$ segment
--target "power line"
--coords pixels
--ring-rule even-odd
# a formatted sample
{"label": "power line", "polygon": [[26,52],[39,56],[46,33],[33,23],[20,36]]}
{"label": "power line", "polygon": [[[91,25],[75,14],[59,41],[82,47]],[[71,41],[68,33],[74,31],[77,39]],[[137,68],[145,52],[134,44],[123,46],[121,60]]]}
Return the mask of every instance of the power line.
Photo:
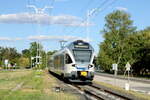
{"label": "power line", "polygon": [[[103,12],[105,10],[109,7],[113,5],[117,0],[112,0],[110,3],[103,8],[98,8],[99,12]],[[98,14],[97,12],[95,15],[95,18]]]}
{"label": "power line", "polygon": [[[100,12],[102,12],[115,3],[117,0],[112,0],[112,2],[110,2],[107,6],[106,4],[111,0],[106,0],[102,2],[98,7],[99,8],[95,8]],[[75,27],[74,29],[69,32],[71,33],[78,29],[79,27]],[[87,17],[82,21],[83,23],[87,21]],[[96,15],[95,13],[95,17],[99,14],[97,13]],[[105,5],[106,5],[106,6],[105,7]],[[82,27],[80,27],[80,28],[81,28]]]}
{"label": "power line", "polygon": [[[29,8],[33,8],[34,10],[36,15],[38,14],[44,14],[44,11],[48,8],[53,8],[51,7],[46,6],[43,8],[38,8],[34,5],[32,5],[30,4],[30,0],[28,0],[28,4],[27,7]],[[39,39],[36,43],[37,47],[37,53],[35,59],[36,57],[36,67],[40,67],[41,63],[41,53],[40,42]],[[40,23],[38,19],[36,19],[38,25],[38,29],[40,29],[41,25],[40,27]],[[39,30],[37,31],[38,35],[40,34]],[[36,17],[38,16],[35,16],[35,18]],[[33,20],[32,18],[31,20]],[[32,15],[33,15],[33,14],[32,13]],[[33,19],[33,16],[32,17]]]}
{"label": "power line", "polygon": [[[78,12],[82,12],[87,9],[88,9],[89,5],[90,7],[91,5],[95,0],[89,0],[85,6],[81,8],[82,9]],[[65,26],[63,29],[63,32],[66,31],[67,28],[69,28],[69,26]],[[82,20],[82,22],[83,22],[83,21]],[[76,26],[76,28],[77,28],[77,27]]]}
{"label": "power line", "polygon": [[109,0],[105,0],[96,8],[101,8],[103,6],[108,2],[109,2]]}
{"label": "power line", "polygon": [[87,10],[92,4],[95,0],[89,0],[87,4],[79,11],[82,12],[84,11],[82,10]]}
{"label": "power line", "polygon": [[[100,8],[100,5],[102,8],[103,5],[109,1],[110,0],[106,0],[102,2],[98,7]],[[82,21],[82,23],[86,22],[87,21],[87,17],[85,17]],[[75,31],[75,30],[79,28],[80,27],[75,27],[72,31],[71,29],[71,33]],[[89,4],[91,0],[88,2]]]}
{"label": "power line", "polygon": [[[52,6],[53,8],[55,0],[49,0],[49,4],[51,8]],[[49,9],[49,15],[51,15],[53,9]]]}

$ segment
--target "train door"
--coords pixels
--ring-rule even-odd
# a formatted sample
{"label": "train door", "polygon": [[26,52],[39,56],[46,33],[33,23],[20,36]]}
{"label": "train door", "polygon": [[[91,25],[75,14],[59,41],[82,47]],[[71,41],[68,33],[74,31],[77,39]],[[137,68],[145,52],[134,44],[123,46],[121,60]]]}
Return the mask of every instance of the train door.
{"label": "train door", "polygon": [[72,60],[69,54],[65,54],[65,68],[64,68],[66,73],[70,73],[70,69],[72,66],[73,61]]}

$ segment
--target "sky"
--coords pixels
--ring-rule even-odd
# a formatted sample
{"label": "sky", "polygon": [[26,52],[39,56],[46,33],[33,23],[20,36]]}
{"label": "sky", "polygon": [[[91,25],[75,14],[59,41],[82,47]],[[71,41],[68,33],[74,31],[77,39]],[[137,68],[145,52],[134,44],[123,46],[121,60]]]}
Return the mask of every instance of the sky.
{"label": "sky", "polygon": [[[0,0],[0,46],[9,47],[15,47],[20,53],[24,49],[28,49],[31,42],[35,41],[39,41],[43,46],[44,50],[48,51],[51,50],[56,50],[60,49],[60,45],[59,41],[63,39],[67,39],[68,43],[76,39],[83,39],[85,40],[88,36],[91,44],[94,48],[97,54],[99,50],[99,44],[104,41],[103,35],[100,31],[104,28],[105,22],[105,16],[117,9],[125,11],[131,15],[131,19],[134,21],[133,25],[137,27],[138,30],[140,30],[150,26],[150,12],[149,14],[150,6],[150,0]],[[86,21],[87,17],[87,11],[95,11],[92,9],[96,9],[100,8],[90,16],[88,22]],[[88,32],[86,31],[88,26]],[[89,35],[86,34],[89,33]]]}

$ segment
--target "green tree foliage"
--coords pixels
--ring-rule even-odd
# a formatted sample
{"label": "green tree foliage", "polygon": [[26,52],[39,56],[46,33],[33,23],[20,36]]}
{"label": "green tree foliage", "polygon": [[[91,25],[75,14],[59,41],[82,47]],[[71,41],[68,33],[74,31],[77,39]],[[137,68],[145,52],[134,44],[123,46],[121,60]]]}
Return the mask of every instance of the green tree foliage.
{"label": "green tree foliage", "polygon": [[2,47],[0,47],[0,66],[3,66],[5,58],[6,59],[10,60],[9,61],[9,63],[13,64],[17,63],[18,59],[21,55],[20,52],[19,54],[15,48],[11,48],[7,47],[6,48]]}
{"label": "green tree foliage", "polygon": [[19,62],[18,65],[20,67],[25,68],[29,67],[29,63],[30,65],[29,60],[27,57],[23,57],[23,56],[19,58],[18,61]]}
{"label": "green tree foliage", "polygon": [[[40,52],[42,49],[43,48],[42,45],[36,42],[32,42],[31,44],[30,42],[30,46],[29,50],[31,55],[30,56],[35,58],[33,59],[32,60],[32,64],[35,65],[31,67],[36,67],[40,68],[41,66],[41,64],[36,64],[42,61],[40,60],[42,59],[37,58],[39,59],[36,59],[37,56],[42,56],[40,54],[42,53]],[[39,49],[39,50],[38,51],[38,49]],[[37,60],[37,61],[36,62],[36,60]]]}
{"label": "green tree foliage", "polygon": [[[23,63],[25,64],[21,66],[23,66],[30,65],[31,67],[31,56],[33,58],[32,61],[33,66],[32,67],[36,68],[37,67],[41,69],[44,69],[46,66],[50,57],[55,51],[50,51],[46,53],[43,49],[43,48],[42,44],[36,42],[32,42],[31,44],[30,42],[30,46],[29,49],[26,49],[22,50],[22,57],[24,57],[20,59],[25,61],[23,62],[30,63],[28,64]],[[40,64],[36,65],[36,58],[37,54],[42,58],[38,59],[37,60],[38,63],[41,62]],[[29,61],[26,61],[28,60],[24,58],[28,58]],[[38,49],[40,50],[37,50]]]}
{"label": "green tree foliage", "polygon": [[128,41],[126,45],[129,46],[130,46],[130,47],[127,52],[127,53],[131,55],[130,58],[133,62],[132,65],[134,73],[134,74],[139,75],[148,75],[150,72],[150,28],[148,28],[142,31],[137,32],[136,34],[130,35],[130,37],[126,40]]}
{"label": "green tree foliage", "polygon": [[26,68],[30,68],[31,67],[30,63],[31,65],[31,57],[30,50],[29,49],[26,49],[22,50],[22,55],[19,59],[18,62],[19,60],[18,65],[21,67]]}
{"label": "green tree foliage", "polygon": [[[32,66],[33,67],[37,67],[36,65],[36,59],[35,57],[37,56],[37,52],[38,52],[38,56],[42,57],[41,58],[37,60],[37,62],[42,62],[38,65],[38,68],[43,69],[45,68],[51,55],[57,51],[50,51],[46,53],[43,49],[43,46],[40,44],[36,42],[32,42],[31,44],[30,42],[30,46],[29,49],[26,49],[22,50],[22,54],[18,53],[16,49],[14,48],[8,48],[8,47],[6,48],[0,47],[0,67],[4,66],[4,60],[7,59],[9,60],[9,63],[14,64],[16,63],[18,68],[18,66],[21,68],[25,68],[29,67],[27,68],[31,67],[31,58],[32,56],[33,60],[32,58],[32,63],[34,63],[34,66]],[[36,49],[39,48],[39,51]]]}
{"label": "green tree foliage", "polygon": [[41,52],[41,58],[42,56],[41,60],[42,64],[41,65],[41,69],[47,68],[46,67],[47,61],[46,57],[46,53],[43,49]]}
{"label": "green tree foliage", "polygon": [[30,50],[26,49],[25,49],[23,50],[22,51],[22,56],[28,58],[30,58]]}
{"label": "green tree foliage", "polygon": [[102,32],[104,34],[104,38],[105,38],[104,42],[100,44],[100,49],[98,57],[99,59],[97,60],[98,64],[100,64],[103,69],[108,72],[112,69],[111,66],[114,63],[118,63],[119,65],[119,69],[122,71],[124,68],[125,63],[129,60],[124,56],[124,52],[126,52],[125,47],[125,40],[129,35],[134,33],[136,28],[132,25],[133,23],[134,22],[130,19],[130,15],[127,13],[126,12],[117,10],[109,14],[105,17],[106,23]]}
{"label": "green tree foliage", "polygon": [[140,31],[135,31],[136,28],[132,25],[133,23],[134,22],[130,19],[130,15],[127,13],[122,11],[118,11],[118,10],[108,14],[105,18],[106,22],[105,26],[103,30],[105,40],[100,45],[100,49],[97,62],[101,67],[101,68],[105,70],[105,72],[110,72],[112,68],[112,64],[114,63],[118,63],[119,65],[119,69],[122,73],[125,69],[124,65],[128,62],[131,64],[132,68],[134,74],[139,75],[150,75],[150,27]]}
{"label": "green tree foliage", "polygon": [[[36,42],[32,42],[31,44],[30,42],[30,46],[29,51],[31,52],[31,56],[36,57],[37,53],[37,46],[40,45]],[[40,46],[41,48],[43,47],[41,46]]]}
{"label": "green tree foliage", "polygon": [[[43,49],[43,47],[40,43],[34,42],[33,41],[30,45],[29,52],[30,50],[31,57],[33,57],[35,58],[32,60],[32,64],[33,62],[35,66],[33,67],[37,67],[41,69],[42,69],[46,67],[46,61],[47,63],[46,58],[46,53]],[[36,58],[35,57],[38,56],[42,57],[37,59],[37,63],[41,63],[40,64],[36,64]],[[37,50],[38,49],[40,50]]]}

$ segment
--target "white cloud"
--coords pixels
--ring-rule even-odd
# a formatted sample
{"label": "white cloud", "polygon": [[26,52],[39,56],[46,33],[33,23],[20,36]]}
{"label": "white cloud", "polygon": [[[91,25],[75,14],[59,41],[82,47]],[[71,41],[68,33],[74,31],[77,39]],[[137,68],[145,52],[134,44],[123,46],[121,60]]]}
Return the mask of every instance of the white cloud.
{"label": "white cloud", "polygon": [[50,36],[42,35],[39,35],[35,36],[31,36],[23,38],[16,38],[4,37],[0,37],[0,41],[11,41],[9,42],[14,41],[26,40],[35,41],[41,41],[52,40],[56,41],[63,40],[69,41],[82,40],[87,41],[91,41],[93,40],[88,40],[85,38],[74,36]]}
{"label": "white cloud", "polygon": [[31,40],[65,40],[69,41],[70,40],[74,40],[79,39],[79,37],[73,36],[50,36],[41,35],[37,36],[30,36],[26,39]]}
{"label": "white cloud", "polygon": [[16,38],[4,37],[0,37],[0,41],[13,41],[22,40],[22,38]]}
{"label": "white cloud", "polygon": [[[86,26],[86,22],[83,23],[81,19],[81,18],[75,16],[67,15],[51,16],[50,16],[46,14],[41,14],[25,13],[21,13],[19,14],[12,14],[0,15],[0,23],[15,24],[34,24],[49,25],[53,25],[51,24],[57,25],[72,26],[77,26],[82,27]],[[88,23],[88,26],[92,24]]]}
{"label": "white cloud", "polygon": [[7,37],[0,37],[0,41],[10,41],[11,39]]}
{"label": "white cloud", "polygon": [[89,42],[93,41],[90,39],[80,37],[74,36],[48,36],[44,35],[41,35],[37,36],[30,36],[26,39],[31,40],[37,41],[37,40],[41,41],[50,40],[57,40],[55,41],[64,40],[69,41],[82,40]]}
{"label": "white cloud", "polygon": [[116,7],[117,10],[123,11],[127,11],[128,9],[124,7]]}

